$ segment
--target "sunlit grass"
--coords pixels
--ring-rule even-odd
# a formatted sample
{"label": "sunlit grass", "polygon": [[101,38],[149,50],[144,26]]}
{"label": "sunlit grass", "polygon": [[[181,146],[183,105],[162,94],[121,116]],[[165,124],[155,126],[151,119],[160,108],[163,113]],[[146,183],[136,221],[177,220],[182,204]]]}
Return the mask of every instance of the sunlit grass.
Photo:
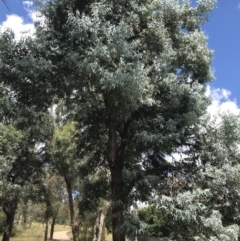
{"label": "sunlit grass", "polygon": [[[36,223],[32,223],[32,224],[30,228],[26,228],[20,227],[15,228],[14,233],[15,231],[15,236],[10,238],[11,241],[42,241],[44,240],[45,224]],[[67,231],[69,230],[69,226],[57,225],[55,225],[55,227],[54,231]],[[0,240],[2,237],[3,236],[0,236]],[[50,229],[50,224],[49,227]]]}
{"label": "sunlit grass", "polygon": [[70,227],[66,225],[57,225],[56,223],[54,230],[55,231],[66,231],[70,230]]}
{"label": "sunlit grass", "polygon": [[107,233],[106,231],[105,236],[105,241],[112,241],[112,234],[111,233]]}
{"label": "sunlit grass", "polygon": [[14,237],[11,237],[10,240],[13,241],[43,241],[44,236],[44,232],[45,228],[44,224],[33,223],[30,228],[20,227],[22,228],[17,227],[15,228],[14,233],[15,233]]}

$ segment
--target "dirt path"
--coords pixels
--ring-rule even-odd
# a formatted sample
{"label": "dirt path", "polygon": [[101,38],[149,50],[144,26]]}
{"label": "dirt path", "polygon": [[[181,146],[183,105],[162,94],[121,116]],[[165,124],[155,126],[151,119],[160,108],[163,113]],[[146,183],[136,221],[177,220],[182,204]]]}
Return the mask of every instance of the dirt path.
{"label": "dirt path", "polygon": [[67,233],[70,231],[57,231],[59,232],[54,232],[53,239],[55,241],[70,241],[69,236],[68,238]]}

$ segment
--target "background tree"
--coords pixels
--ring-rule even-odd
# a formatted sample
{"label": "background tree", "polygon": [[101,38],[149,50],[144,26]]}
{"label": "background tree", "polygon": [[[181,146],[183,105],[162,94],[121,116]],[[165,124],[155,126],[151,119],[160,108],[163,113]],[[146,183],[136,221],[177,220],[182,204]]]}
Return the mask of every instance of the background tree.
{"label": "background tree", "polygon": [[21,190],[21,184],[15,184],[15,180],[11,180],[16,177],[11,177],[11,166],[13,166],[16,153],[16,150],[14,154],[14,147],[18,147],[23,139],[21,134],[17,131],[10,125],[3,125],[1,122],[0,126],[1,138],[1,144],[0,142],[1,149],[1,153],[0,158],[1,156],[1,201],[0,199],[1,206],[6,216],[6,223],[4,233],[3,240],[8,240],[11,233],[13,227],[14,217],[17,207],[20,196]]}
{"label": "background tree", "polygon": [[[4,241],[8,241],[10,237],[13,225],[14,217],[19,201],[26,188],[33,184],[38,184],[40,178],[42,174],[42,168],[45,161],[44,148],[49,136],[51,132],[51,123],[48,114],[44,108],[41,113],[36,105],[29,105],[28,95],[24,96],[23,92],[26,91],[15,85],[10,81],[11,77],[5,75],[7,66],[7,65],[1,62],[0,66],[1,70],[0,96],[1,108],[0,116],[1,134],[0,146],[1,150],[0,156],[1,160],[1,172],[2,182],[1,205],[6,215],[6,226],[3,238]],[[20,43],[14,42],[14,35],[9,32],[5,34],[1,34],[0,43],[0,50],[1,60],[5,52],[1,50],[8,45],[9,50],[15,46],[17,50],[15,51],[21,50],[16,46]],[[5,39],[9,37],[9,42],[7,43]],[[8,81],[10,83],[4,83],[4,79]],[[10,61],[14,60],[12,57]]]}
{"label": "background tree", "polygon": [[62,177],[54,175],[52,175],[49,180],[48,185],[51,203],[52,215],[51,220],[50,239],[51,240],[53,239],[54,229],[57,219],[59,213],[62,207],[67,200],[66,190],[64,181]]}
{"label": "background tree", "polygon": [[[163,237],[169,240],[238,240],[239,229],[238,208],[239,204],[238,199],[238,191],[239,179],[237,174],[239,166],[239,116],[229,114],[220,115],[215,119],[208,117],[203,118],[201,129],[198,139],[202,142],[193,142],[193,147],[182,151],[185,161],[197,158],[198,162],[198,168],[202,171],[192,172],[190,175],[179,170],[176,178],[172,172],[166,178],[166,190],[164,195],[161,188],[156,194],[153,201],[156,205],[154,209],[154,217],[159,216],[166,216],[163,223],[159,223],[158,219],[154,222],[150,214],[144,210],[140,211],[140,218],[148,225],[143,229],[148,235],[157,235],[148,229],[149,225],[158,226],[160,230],[167,228],[168,233],[157,234],[158,237]],[[173,188],[168,188],[169,184]],[[198,151],[195,148],[196,143]],[[142,214],[147,215],[142,217]],[[182,181],[185,180],[184,185]]]}
{"label": "background tree", "polygon": [[93,241],[101,241],[105,231],[105,220],[110,204],[110,202],[105,200],[101,200],[103,201],[99,204],[101,204],[98,210],[96,221],[94,226],[93,235]]}
{"label": "background tree", "polygon": [[70,214],[71,227],[72,227],[73,240],[76,241],[79,235],[79,221],[76,215],[74,201],[74,188],[76,184],[76,180],[77,176],[76,173],[78,168],[78,164],[76,156],[76,142],[75,137],[77,132],[75,123],[69,121],[64,125],[55,127],[55,132],[52,140],[51,147],[51,155],[52,161],[51,163],[52,167],[56,169],[60,176],[62,176],[65,182],[66,188],[68,195],[69,206]]}
{"label": "background tree", "polygon": [[[83,178],[80,186],[80,190],[81,195],[79,195],[78,200],[79,211],[81,218],[81,222],[83,226],[81,236],[82,239],[89,240],[95,240],[95,241],[103,239],[105,234],[105,221],[106,217],[109,213],[110,203],[109,198],[110,200],[109,191],[109,172],[105,169],[101,169],[103,170],[98,170],[98,172],[92,175],[84,176],[82,173]],[[83,168],[80,173],[85,169]]]}
{"label": "background tree", "polygon": [[[0,130],[1,134],[1,144],[0,142],[1,150],[1,170],[1,194],[0,203],[4,212],[6,215],[6,225],[3,237],[3,240],[9,240],[13,226],[14,218],[19,202],[24,199],[27,195],[31,196],[30,192],[34,191],[35,196],[38,197],[38,190],[39,176],[41,176],[41,168],[43,161],[41,156],[35,149],[31,150],[31,146],[26,145],[26,140],[24,136],[21,131],[18,131],[11,126],[11,124],[1,124]],[[27,147],[30,149],[26,150]]]}

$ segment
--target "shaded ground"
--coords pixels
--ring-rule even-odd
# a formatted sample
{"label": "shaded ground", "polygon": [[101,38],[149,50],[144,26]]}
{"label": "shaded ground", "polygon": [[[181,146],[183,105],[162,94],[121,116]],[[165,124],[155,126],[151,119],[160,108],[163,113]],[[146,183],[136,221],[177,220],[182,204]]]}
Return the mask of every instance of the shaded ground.
{"label": "shaded ground", "polygon": [[59,232],[54,232],[53,239],[55,241],[70,241],[69,236],[68,238],[67,233],[70,231],[57,231]]}

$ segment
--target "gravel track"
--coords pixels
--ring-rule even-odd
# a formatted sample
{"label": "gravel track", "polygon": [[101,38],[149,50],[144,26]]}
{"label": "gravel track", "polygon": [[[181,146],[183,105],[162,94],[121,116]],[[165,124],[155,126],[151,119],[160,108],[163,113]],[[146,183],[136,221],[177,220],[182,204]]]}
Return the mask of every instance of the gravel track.
{"label": "gravel track", "polygon": [[57,231],[59,232],[54,232],[53,239],[55,241],[70,241],[69,236],[68,238],[67,233],[70,231]]}

